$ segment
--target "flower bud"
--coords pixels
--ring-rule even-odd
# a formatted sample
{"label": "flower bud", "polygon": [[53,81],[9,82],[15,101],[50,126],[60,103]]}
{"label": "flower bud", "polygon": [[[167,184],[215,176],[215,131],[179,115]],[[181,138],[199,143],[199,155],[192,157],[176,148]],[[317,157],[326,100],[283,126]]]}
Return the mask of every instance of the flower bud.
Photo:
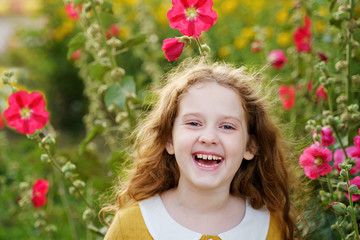
{"label": "flower bud", "polygon": [[345,191],[346,189],[346,184],[343,182],[339,182],[337,185],[337,189],[340,191]]}
{"label": "flower bud", "polygon": [[107,56],[107,53],[105,49],[101,49],[98,53],[98,57],[103,58]]}
{"label": "flower bud", "polygon": [[315,68],[321,71],[326,71],[327,69],[326,65],[324,61],[323,61],[319,62],[319,63],[315,65]]}
{"label": "flower bud", "polygon": [[327,82],[327,80],[325,76],[321,76],[320,78],[319,76],[319,82],[325,85]]}
{"label": "flower bud", "polygon": [[113,48],[116,48],[121,46],[122,42],[122,41],[114,37],[113,37],[107,41],[107,44]]}
{"label": "flower bud", "polygon": [[2,78],[2,83],[5,85],[10,84],[10,79],[8,77],[4,76]]}
{"label": "flower bud", "polygon": [[63,172],[72,171],[76,169],[76,166],[74,164],[69,161],[64,165],[63,164],[62,171]]}
{"label": "flower bud", "polygon": [[114,79],[117,79],[122,78],[125,74],[125,70],[122,68],[118,67],[113,69],[112,68],[110,75],[111,73],[111,77]]}
{"label": "flower bud", "polygon": [[353,194],[357,194],[358,190],[357,186],[355,185],[351,185],[348,189],[349,193]]}
{"label": "flower bud", "polygon": [[335,212],[339,214],[343,214],[347,212],[347,210],[346,205],[340,202],[333,202],[330,204],[330,208],[335,211]]}
{"label": "flower bud", "polygon": [[346,61],[342,60],[338,61],[335,65],[335,68],[337,71],[341,71],[346,69],[348,64],[347,63]]}
{"label": "flower bud", "polygon": [[340,174],[342,177],[347,178],[348,176],[348,171],[344,169],[343,168],[340,172]]}
{"label": "flower bud", "polygon": [[29,183],[27,182],[20,182],[19,185],[19,187],[21,191],[25,191],[25,190],[29,189]]}
{"label": "flower bud", "polygon": [[73,175],[70,171],[66,171],[64,174],[64,177],[69,180],[71,179]]}
{"label": "flower bud", "polygon": [[6,77],[11,78],[14,74],[14,72],[9,70],[5,71],[4,70],[3,75]]}
{"label": "flower bud", "polygon": [[211,49],[210,48],[207,44],[201,44],[201,50],[206,53],[210,53]]}
{"label": "flower bud", "polygon": [[88,3],[83,4],[83,10],[86,12],[92,11],[91,10],[92,7],[90,2]]}
{"label": "flower bud", "polygon": [[360,82],[360,74],[355,74],[357,75],[354,75],[351,77],[352,81],[356,82]]}
{"label": "flower bud", "polygon": [[331,115],[331,111],[327,110],[323,110],[322,115],[325,117],[327,117]]}
{"label": "flower bud", "polygon": [[359,105],[357,104],[353,104],[348,106],[348,111],[351,112],[357,112],[359,108]]}
{"label": "flower bud", "polygon": [[54,232],[58,231],[57,230],[57,227],[53,224],[49,224],[51,225],[47,225],[45,228],[45,232],[49,233]]}
{"label": "flower bud", "polygon": [[72,186],[70,187],[69,188],[69,192],[72,196],[73,195],[76,193],[76,189]]}
{"label": "flower bud", "polygon": [[116,115],[115,121],[118,123],[119,123],[124,120],[128,117],[128,113],[126,112],[120,112],[120,113]]}
{"label": "flower bud", "polygon": [[49,162],[50,160],[48,154],[41,154],[41,157],[40,158],[42,162]]}
{"label": "flower bud", "polygon": [[55,144],[56,142],[54,138],[51,136],[49,135],[45,137],[41,140],[41,142],[45,147],[49,147]]}
{"label": "flower bud", "polygon": [[81,189],[85,187],[86,186],[85,182],[84,182],[80,180],[75,180],[73,183],[76,188]]}
{"label": "flower bud", "polygon": [[45,226],[46,224],[45,220],[41,219],[37,219],[34,224],[35,229],[36,228],[39,228]]}

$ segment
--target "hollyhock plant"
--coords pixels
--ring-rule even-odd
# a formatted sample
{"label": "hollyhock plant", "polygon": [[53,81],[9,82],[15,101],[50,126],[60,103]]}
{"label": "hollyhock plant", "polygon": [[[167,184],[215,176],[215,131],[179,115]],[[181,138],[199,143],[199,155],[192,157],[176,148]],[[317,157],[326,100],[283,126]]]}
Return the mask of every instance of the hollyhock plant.
{"label": "hollyhock plant", "polygon": [[177,38],[168,38],[163,41],[162,50],[163,50],[168,61],[172,61],[178,59],[182,52],[185,44],[184,42],[179,42],[179,39]]}
{"label": "hollyhock plant", "polygon": [[37,130],[43,128],[49,119],[49,113],[45,109],[46,102],[41,94],[37,92],[29,93],[25,91],[19,91],[10,95],[8,101],[9,107],[4,111],[4,116],[7,121],[7,125],[14,128],[21,133],[26,134],[33,134]]}
{"label": "hollyhock plant", "polygon": [[[350,186],[353,185],[357,186],[360,190],[360,177],[358,176],[355,177],[355,178],[349,181]],[[360,194],[353,194],[352,197],[352,201],[356,201],[360,198]],[[349,195],[347,190],[345,193],[345,194],[348,199],[349,199]]]}
{"label": "hollyhock plant", "polygon": [[34,204],[35,208],[39,208],[45,205],[47,200],[46,195],[48,191],[49,187],[49,184],[47,180],[43,179],[39,179],[34,183],[33,187],[32,198],[33,206]]}
{"label": "hollyhock plant", "polygon": [[321,145],[324,147],[328,147],[326,146],[332,145],[334,144],[336,140],[333,135],[331,129],[327,127],[323,127],[325,128],[322,128],[321,133]]}
{"label": "hollyhock plant", "polygon": [[311,179],[315,179],[328,173],[332,171],[332,168],[329,163],[331,161],[332,157],[332,153],[329,149],[322,147],[317,143],[316,143],[305,149],[303,153],[300,157],[299,160],[300,166],[304,169],[305,175],[309,177]]}
{"label": "hollyhock plant", "polygon": [[106,38],[109,39],[112,37],[117,37],[119,34],[119,26],[118,28],[117,24],[111,24],[109,28],[105,33]]}
{"label": "hollyhock plant", "polygon": [[74,7],[74,3],[70,2],[72,3],[70,3],[66,5],[65,6],[65,10],[69,18],[73,19],[74,20],[79,20],[80,18],[80,14],[82,7],[82,5],[80,4],[76,7]]}
{"label": "hollyhock plant", "polygon": [[292,109],[295,104],[295,93],[296,91],[294,86],[286,86],[285,84],[281,84],[283,85],[280,85],[279,92],[281,101],[285,110],[289,110]]}
{"label": "hollyhock plant", "polygon": [[[343,149],[336,149],[334,153],[334,166],[340,173],[341,169],[339,168],[339,164],[343,163],[345,159],[345,155]],[[355,161],[355,167],[354,165],[350,171],[350,174],[356,174],[360,169],[360,157],[353,157]],[[356,151],[356,147],[354,146],[350,146],[345,149],[348,156],[350,157]]]}
{"label": "hollyhock plant", "polygon": [[200,36],[202,31],[206,31],[210,29],[216,22],[217,18],[217,13],[212,10],[213,2],[212,0],[172,0],[173,7],[168,11],[167,16],[171,28],[177,29],[183,34],[187,36],[198,37]]}
{"label": "hollyhock plant", "polygon": [[327,100],[328,98],[328,94],[327,94],[323,85],[320,85],[317,89],[315,93],[317,98],[318,99],[322,99]]}
{"label": "hollyhock plant", "polygon": [[312,36],[310,26],[311,28],[311,22],[309,17],[307,16],[304,17],[304,21],[305,23],[303,27],[298,27],[294,34],[294,41],[298,52],[304,52],[309,53],[311,50],[311,44],[310,46]]}
{"label": "hollyhock plant", "polygon": [[261,42],[256,40],[257,41],[253,41],[251,44],[251,50],[253,53],[257,53],[261,51],[263,48],[262,44]]}
{"label": "hollyhock plant", "polygon": [[279,70],[283,68],[287,61],[287,59],[283,51],[284,50],[273,50],[269,53],[268,58],[268,60],[272,65],[275,69]]}
{"label": "hollyhock plant", "polygon": [[354,137],[354,141],[355,151],[350,155],[353,157],[359,157],[360,159],[360,127],[359,130],[359,135],[358,135]]}

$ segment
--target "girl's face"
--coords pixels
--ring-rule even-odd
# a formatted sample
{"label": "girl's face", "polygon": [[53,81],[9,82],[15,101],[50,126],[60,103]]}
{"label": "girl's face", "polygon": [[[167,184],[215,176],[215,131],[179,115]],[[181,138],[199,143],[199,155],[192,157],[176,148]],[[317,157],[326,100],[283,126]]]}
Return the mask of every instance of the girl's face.
{"label": "girl's face", "polygon": [[205,82],[199,83],[189,88],[188,92],[183,95],[179,103],[178,114],[174,122],[172,133],[172,137],[168,142],[166,148],[169,154],[174,154],[179,167],[180,172],[179,187],[194,187],[202,189],[208,189],[229,188],[232,180],[235,174],[239,168],[243,159],[251,160],[255,155],[246,149],[248,139],[247,128],[244,110],[242,106],[240,97],[235,91],[231,89],[212,82]]}

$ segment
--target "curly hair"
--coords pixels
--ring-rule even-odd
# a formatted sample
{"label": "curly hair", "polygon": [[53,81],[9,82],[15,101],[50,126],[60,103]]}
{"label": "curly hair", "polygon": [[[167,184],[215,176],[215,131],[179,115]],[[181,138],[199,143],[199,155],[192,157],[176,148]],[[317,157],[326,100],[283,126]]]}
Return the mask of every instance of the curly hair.
{"label": "curly hair", "polygon": [[247,127],[249,137],[248,148],[256,148],[256,154],[252,161],[243,162],[231,182],[230,193],[236,196],[248,199],[253,208],[258,209],[264,205],[272,212],[276,213],[282,223],[284,239],[293,239],[293,233],[296,226],[291,214],[289,170],[287,159],[288,145],[269,113],[269,101],[262,94],[262,83],[258,78],[258,74],[248,73],[244,67],[237,68],[224,63],[207,64],[202,61],[187,60],[166,75],[165,85],[160,89],[157,101],[138,127],[134,148],[134,161],[125,182],[121,182],[116,193],[116,204],[117,210],[136,201],[140,201],[161,193],[177,186],[180,174],[174,155],[169,155],[165,148],[168,140],[172,133],[173,124],[178,111],[179,102],[190,87],[200,82],[215,82],[220,85],[234,90],[241,98],[246,117]]}

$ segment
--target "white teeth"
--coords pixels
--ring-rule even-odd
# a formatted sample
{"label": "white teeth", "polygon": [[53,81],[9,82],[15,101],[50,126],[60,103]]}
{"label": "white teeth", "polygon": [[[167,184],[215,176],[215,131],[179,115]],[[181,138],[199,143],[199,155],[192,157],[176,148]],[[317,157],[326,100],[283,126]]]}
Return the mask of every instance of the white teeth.
{"label": "white teeth", "polygon": [[202,154],[198,154],[195,156],[199,159],[208,160],[221,160],[222,158],[217,156],[209,155]]}
{"label": "white teeth", "polygon": [[208,165],[202,164],[198,162],[197,163],[198,165],[204,167],[210,167],[208,168],[214,167],[220,164],[221,163],[217,163],[212,165]]}

